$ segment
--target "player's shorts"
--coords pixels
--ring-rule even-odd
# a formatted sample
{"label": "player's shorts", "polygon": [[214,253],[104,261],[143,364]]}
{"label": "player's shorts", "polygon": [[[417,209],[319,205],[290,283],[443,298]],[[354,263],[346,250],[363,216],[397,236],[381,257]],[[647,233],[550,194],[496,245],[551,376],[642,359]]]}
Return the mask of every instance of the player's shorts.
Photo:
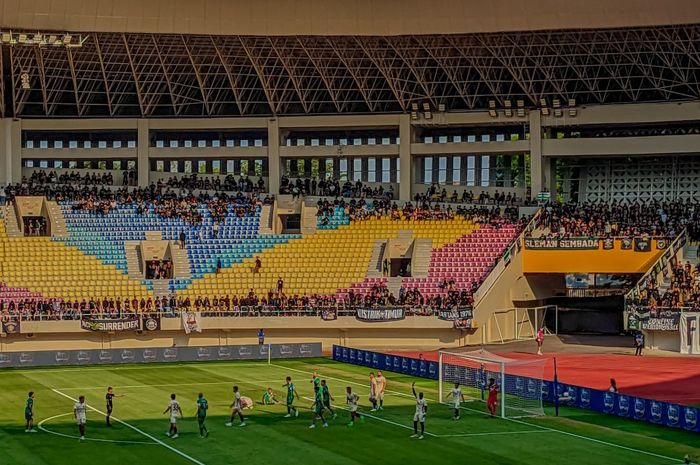
{"label": "player's shorts", "polygon": [[417,413],[415,413],[414,416],[413,421],[424,422],[425,420],[425,414]]}
{"label": "player's shorts", "polygon": [[453,409],[460,409],[461,403],[459,402],[454,402],[453,405]]}
{"label": "player's shorts", "polygon": [[170,423],[172,424],[176,424],[177,422],[177,416],[173,415],[170,418]]}
{"label": "player's shorts", "polygon": [[384,399],[384,394],[382,391],[375,396],[376,400],[383,401]]}
{"label": "player's shorts", "polygon": [[76,420],[77,424],[80,425],[85,425],[86,423],[86,416],[84,415],[79,415]]}
{"label": "player's shorts", "polygon": [[294,399],[295,398],[287,398],[286,403],[287,406],[291,407],[293,405]]}
{"label": "player's shorts", "polygon": [[352,412],[357,412],[358,408],[358,406],[356,405],[349,405],[349,411]]}
{"label": "player's shorts", "polygon": [[206,418],[206,416],[197,416],[197,420],[199,424],[203,424],[205,422]]}
{"label": "player's shorts", "polygon": [[25,421],[26,419],[28,421],[33,420],[33,414],[29,411],[25,411]]}
{"label": "player's shorts", "polygon": [[324,400],[323,402],[323,406],[328,409],[332,408],[331,407],[330,400]]}
{"label": "player's shorts", "polygon": [[113,407],[108,405],[107,407],[106,405],[106,411],[108,415],[112,415],[111,414],[113,410]]}

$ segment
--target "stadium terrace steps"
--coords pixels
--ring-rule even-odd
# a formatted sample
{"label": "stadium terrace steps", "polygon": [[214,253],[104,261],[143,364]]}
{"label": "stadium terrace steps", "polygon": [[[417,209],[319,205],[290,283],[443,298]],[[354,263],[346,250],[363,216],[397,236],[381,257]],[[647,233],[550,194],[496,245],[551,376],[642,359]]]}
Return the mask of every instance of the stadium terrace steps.
{"label": "stadium terrace steps", "polygon": [[173,278],[178,279],[192,279],[191,267],[186,248],[181,250],[177,241],[171,241],[170,245],[171,255],[173,266]]}
{"label": "stadium terrace steps", "polygon": [[69,235],[65,218],[61,209],[57,202],[53,201],[47,201],[46,203],[48,216],[51,226],[51,233],[52,237],[68,239]]}
{"label": "stadium terrace steps", "polygon": [[393,295],[398,298],[400,289],[402,286],[402,280],[405,278],[399,277],[390,277],[386,279],[386,286],[388,291]]}
{"label": "stadium terrace steps", "polygon": [[375,242],[370,259],[368,266],[367,277],[381,277],[383,273],[382,270],[383,258],[386,247],[386,240],[375,240]]}
{"label": "stadium terrace steps", "polygon": [[432,239],[416,239],[414,243],[413,254],[411,262],[411,273],[413,277],[426,277],[429,271],[432,254]]}
{"label": "stadium terrace steps", "polygon": [[23,237],[23,234],[19,227],[16,214],[12,205],[6,205],[4,208],[4,212],[3,214],[4,218],[5,234],[9,237]]}
{"label": "stadium terrace steps", "polygon": [[170,284],[169,280],[165,279],[155,279],[150,281],[154,296],[157,297],[167,296],[171,293],[170,288]]}
{"label": "stadium terrace steps", "polygon": [[258,232],[261,235],[267,235],[274,234],[273,225],[273,205],[262,205],[260,212],[260,220]]}
{"label": "stadium terrace steps", "polygon": [[311,206],[306,204],[306,202],[302,205],[301,218],[301,233],[304,235],[308,235],[315,234],[318,228],[317,212],[318,210],[316,206]]}
{"label": "stadium terrace steps", "polygon": [[259,253],[263,265],[259,273],[254,273],[254,256],[217,272],[204,275],[202,279],[193,281],[184,293],[189,296],[206,295],[212,296],[225,294],[243,296],[252,290],[259,295],[266,295],[268,291],[276,289],[279,276],[285,281],[284,290],[287,295],[306,294],[333,295],[346,292],[352,284],[364,282],[376,240],[396,238],[401,230],[410,230],[415,238],[430,238],[436,247],[453,242],[477,229],[477,225],[461,217],[452,220],[396,221],[386,217],[379,218],[373,217],[366,220],[353,222],[347,226],[340,226],[336,229],[321,229],[314,235],[274,246]]}
{"label": "stadium terrace steps", "polygon": [[142,262],[138,247],[140,242],[138,241],[124,241],[124,252],[126,257],[127,267],[127,275],[132,278],[137,279],[143,279],[145,276],[141,264]]}

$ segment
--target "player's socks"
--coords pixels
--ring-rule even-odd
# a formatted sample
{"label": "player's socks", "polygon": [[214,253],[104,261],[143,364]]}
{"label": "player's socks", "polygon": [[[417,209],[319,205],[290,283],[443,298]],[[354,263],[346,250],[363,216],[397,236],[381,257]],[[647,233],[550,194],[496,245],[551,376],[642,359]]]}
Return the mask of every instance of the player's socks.
{"label": "player's socks", "polygon": [[298,410],[294,409],[294,414],[296,418],[297,416],[298,418],[299,414]]}

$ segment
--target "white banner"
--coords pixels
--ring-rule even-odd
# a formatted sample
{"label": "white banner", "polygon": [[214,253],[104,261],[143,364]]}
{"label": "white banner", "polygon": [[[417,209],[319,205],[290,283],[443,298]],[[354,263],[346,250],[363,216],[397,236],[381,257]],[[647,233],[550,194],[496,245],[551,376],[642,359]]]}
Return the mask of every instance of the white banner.
{"label": "white banner", "polygon": [[682,312],[680,319],[679,327],[680,335],[680,352],[683,354],[700,354],[700,313],[696,312]]}
{"label": "white banner", "polygon": [[202,332],[201,323],[201,316],[199,312],[182,312],[182,321],[184,330],[186,334],[190,334],[192,332]]}

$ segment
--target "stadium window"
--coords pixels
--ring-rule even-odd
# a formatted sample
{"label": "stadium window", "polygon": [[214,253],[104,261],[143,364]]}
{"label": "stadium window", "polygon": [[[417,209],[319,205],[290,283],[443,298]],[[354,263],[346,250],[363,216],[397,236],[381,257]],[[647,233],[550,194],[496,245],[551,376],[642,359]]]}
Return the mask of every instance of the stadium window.
{"label": "stadium window", "polygon": [[101,140],[103,141],[98,141],[98,148],[101,149],[106,149],[107,147],[107,141]]}
{"label": "stadium window", "polygon": [[206,174],[207,166],[207,162],[204,160],[199,160],[197,163],[197,172],[200,174]]}
{"label": "stadium window", "polygon": [[447,143],[448,141],[448,137],[446,136],[439,136],[438,141],[438,143],[443,144]]}
{"label": "stadium window", "polygon": [[367,178],[368,182],[372,182],[372,183],[376,182],[376,158],[372,157],[368,158],[368,176]]}
{"label": "stadium window", "polygon": [[42,168],[48,168],[48,161],[46,160],[41,160],[39,163],[39,167]]}
{"label": "stadium window", "polygon": [[84,160],[82,164],[82,168],[85,169],[92,169],[93,167],[92,160]]}
{"label": "stadium window", "polygon": [[348,139],[346,138],[340,138],[339,141],[339,145],[343,146],[347,146],[348,144]]}
{"label": "stadium window", "polygon": [[424,139],[424,143],[427,144],[432,144],[433,142],[433,137],[431,136],[426,136]]}
{"label": "stadium window", "polygon": [[490,156],[481,156],[481,178],[480,183],[481,187],[488,187],[490,184]]}
{"label": "stadium window", "polygon": [[254,172],[255,176],[262,177],[263,175],[263,160],[261,159],[255,159],[254,162]]}
{"label": "stadium window", "polygon": [[127,143],[127,148],[136,148],[136,141],[134,140],[128,140]]}
{"label": "stadium window", "polygon": [[249,173],[249,160],[245,159],[244,159],[240,161],[240,172],[241,176],[247,176]]}
{"label": "stadium window", "polygon": [[30,140],[26,140],[28,141],[25,141],[25,148],[32,149],[30,148],[34,148],[34,142]]}
{"label": "stadium window", "polygon": [[[156,148],[163,148],[164,146],[164,141],[162,140],[156,140]],[[88,143],[88,141],[85,142]]]}
{"label": "stadium window", "polygon": [[382,158],[382,177],[381,182],[386,183],[391,182],[391,159],[389,158]]}
{"label": "stadium window", "polygon": [[227,139],[225,143],[226,147],[234,147],[235,145],[235,141],[232,139]]}
{"label": "stadium window", "polygon": [[[185,140],[183,144],[185,148],[191,148],[192,146],[192,141],[190,140]],[[171,142],[171,148],[172,146],[172,140]]]}
{"label": "stadium window", "polygon": [[74,140],[70,140],[69,143],[68,147],[71,149],[77,149],[78,147],[78,141]]}
{"label": "stadium window", "polygon": [[53,148],[56,149],[62,149],[63,147],[63,141],[59,140],[55,140],[53,144]]}
{"label": "stadium window", "polygon": [[347,181],[348,177],[348,162],[347,158],[341,158],[339,161],[339,180],[342,181]]}
{"label": "stadium window", "polygon": [[292,176],[291,175],[291,164],[292,166],[291,160],[288,159],[284,161],[284,170],[282,174],[288,177]]}
{"label": "stadium window", "polygon": [[331,179],[335,176],[334,169],[334,163],[333,159],[329,158],[328,157],[325,161],[325,178],[327,179]]}
{"label": "stadium window", "polygon": [[97,162],[97,168],[100,170],[107,170],[107,163],[105,160],[101,160]]}
{"label": "stadium window", "polygon": [[467,156],[466,177],[466,182],[467,186],[475,186],[475,162],[476,156]]}
{"label": "stadium window", "polygon": [[374,137],[372,137],[367,139],[367,144],[370,145],[376,145],[376,138]]}
{"label": "stadium window", "polygon": [[122,141],[118,140],[114,140],[116,141],[113,141],[113,148],[118,149],[122,147]]}
{"label": "stadium window", "polygon": [[467,138],[467,142],[470,143],[475,143],[476,141],[476,136],[474,135],[468,135]]}
{"label": "stadium window", "polygon": [[262,147],[263,145],[263,140],[261,139],[255,139],[254,143],[255,147]]}
{"label": "stadium window", "polygon": [[518,133],[514,133],[510,135],[510,140],[512,141],[516,141],[520,140],[520,135]]}
{"label": "stadium window", "polygon": [[388,137],[383,137],[381,141],[382,145],[391,145],[391,139]]}
{"label": "stadium window", "polygon": [[334,144],[334,139],[330,138],[326,138],[325,141],[325,146],[333,146]]}
{"label": "stadium window", "polygon": [[447,157],[439,157],[438,162],[438,183],[442,184],[446,184],[447,174]]}
{"label": "stadium window", "polygon": [[207,141],[205,140],[198,140],[197,144],[199,148],[206,147],[207,145]]}
{"label": "stadium window", "polygon": [[215,174],[220,174],[221,172],[221,161],[219,160],[213,160],[212,163],[212,173]]}
{"label": "stadium window", "polygon": [[319,174],[320,168],[320,164],[319,160],[315,158],[311,160],[311,171],[310,173],[311,177],[316,177],[316,178],[320,177]]}
{"label": "stadium window", "polygon": [[247,139],[243,139],[241,140],[240,141],[240,147],[248,147],[249,145],[249,140]]}
{"label": "stadium window", "polygon": [[399,158],[395,158],[396,174],[396,177],[395,182],[400,182],[400,166],[401,168],[400,160]]}
{"label": "stadium window", "polygon": [[31,168],[34,167],[34,163],[33,160],[25,160],[25,164],[24,162],[25,167]]}
{"label": "stadium window", "polygon": [[128,160],[127,163],[127,170],[132,170],[136,169],[136,161],[134,160]]}
{"label": "stadium window", "polygon": [[317,138],[312,138],[311,141],[311,146],[319,146],[320,144],[319,139]]}
{"label": "stadium window", "polygon": [[453,136],[453,143],[461,143],[462,141],[462,136],[458,135],[454,135],[456,136]]}
{"label": "stadium window", "polygon": [[298,175],[298,177],[304,177],[305,175],[305,160],[303,159],[297,159],[296,162],[296,171]]}
{"label": "stadium window", "polygon": [[226,163],[226,173],[229,174],[234,173],[235,171],[234,164],[234,160],[227,160]]}
{"label": "stadium window", "polygon": [[354,158],[356,159],[353,159],[353,177],[352,182],[362,181],[362,159],[358,158]]}
{"label": "stadium window", "polygon": [[218,139],[214,139],[216,140],[212,140],[212,147],[217,148],[219,148],[221,145],[221,141]]}
{"label": "stadium window", "polygon": [[305,142],[306,142],[304,138],[297,138],[296,142],[296,146],[305,146]]}
{"label": "stadium window", "polygon": [[353,141],[353,145],[362,145],[362,139],[360,138],[354,138]]}
{"label": "stadium window", "polygon": [[48,147],[48,141],[46,140],[41,140],[39,143],[39,147],[42,149],[47,149]]}
{"label": "stadium window", "polygon": [[74,160],[70,160],[72,161],[69,161],[69,165],[68,168],[71,169],[77,169],[78,165],[78,162]]}
{"label": "stadium window", "polygon": [[483,134],[481,137],[481,141],[482,143],[486,143],[490,142],[490,135],[488,134]]}
{"label": "stadium window", "polygon": [[[177,148],[179,144],[178,145],[178,140],[170,140],[169,143],[169,147],[172,148]],[[190,143],[190,148],[191,146],[191,141],[185,141],[185,143]]]}
{"label": "stadium window", "polygon": [[456,156],[452,158],[452,185],[459,185],[461,180],[461,157]]}
{"label": "stadium window", "polygon": [[505,135],[503,134],[497,134],[496,137],[496,142],[504,142],[505,140]]}
{"label": "stadium window", "polygon": [[55,160],[54,163],[54,168],[57,169],[62,169],[63,167],[63,161],[61,160]]}
{"label": "stadium window", "polygon": [[423,175],[424,173],[424,184],[432,184],[432,179],[433,179],[432,175],[433,163],[433,157],[425,157],[424,160]]}
{"label": "stadium window", "polygon": [[121,170],[122,168],[122,164],[121,160],[116,160],[112,162],[112,169],[115,170]]}
{"label": "stadium window", "polygon": [[396,137],[396,139],[395,144],[398,145],[400,144],[400,137]]}
{"label": "stadium window", "polygon": [[156,163],[156,171],[159,172],[164,172],[164,161],[162,160],[157,160]]}

